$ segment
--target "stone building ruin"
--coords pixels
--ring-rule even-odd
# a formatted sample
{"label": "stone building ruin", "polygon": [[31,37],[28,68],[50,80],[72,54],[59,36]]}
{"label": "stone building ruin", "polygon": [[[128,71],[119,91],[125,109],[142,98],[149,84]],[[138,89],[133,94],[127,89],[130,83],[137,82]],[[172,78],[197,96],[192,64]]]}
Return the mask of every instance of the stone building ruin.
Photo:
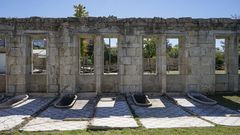
{"label": "stone building ruin", "polygon": [[[120,19],[115,17],[61,18],[47,18],[32,17],[28,18],[0,18],[0,38],[1,42],[0,52],[5,54],[6,64],[5,62],[6,72],[0,75],[0,92],[9,94],[32,93],[41,93],[56,94],[60,92],[95,93],[99,94],[104,93],[130,93],[134,92],[155,93],[177,93],[181,94],[187,91],[199,91],[204,93],[213,94],[217,92],[238,92],[240,88],[239,83],[238,65],[239,65],[238,55],[238,50],[240,43],[240,20],[223,18],[212,19],[172,18],[167,19],[159,18],[126,18]],[[177,38],[179,47],[178,60],[178,74],[167,74],[167,64],[166,43],[168,38]],[[144,70],[143,41],[144,38],[153,38],[156,46],[154,59],[156,66],[156,72],[148,74],[144,74]],[[224,59],[225,72],[221,74],[215,74],[215,41],[220,38],[225,40]],[[44,69],[35,71],[33,67],[33,55],[34,49],[45,49],[45,56],[43,57],[46,64]],[[37,47],[33,45],[33,40],[39,40],[46,41],[46,46]]]}

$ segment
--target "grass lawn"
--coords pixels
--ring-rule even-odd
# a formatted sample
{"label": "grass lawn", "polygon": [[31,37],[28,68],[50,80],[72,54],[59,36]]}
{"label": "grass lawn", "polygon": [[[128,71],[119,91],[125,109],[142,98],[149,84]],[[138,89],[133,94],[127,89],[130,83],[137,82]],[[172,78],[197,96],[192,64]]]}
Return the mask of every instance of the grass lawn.
{"label": "grass lawn", "polygon": [[231,127],[219,126],[215,126],[217,127],[205,128],[183,128],[163,129],[147,129],[143,128],[131,129],[115,130],[99,131],[90,131],[92,130],[86,131],[79,131],[81,130],[72,131],[56,132],[58,131],[50,132],[17,132],[19,131],[13,132],[0,132],[1,135],[9,134],[24,135],[48,135],[52,134],[63,135],[74,135],[78,134],[85,135],[128,135],[240,135],[240,127]]}
{"label": "grass lawn", "polygon": [[[78,134],[85,135],[121,135],[119,134],[126,135],[240,135],[240,127],[234,127],[218,126],[214,126],[216,127],[202,128],[181,128],[161,129],[146,129],[142,127],[141,127],[134,129],[113,130],[100,131],[86,130],[67,131],[61,132],[57,131],[51,132],[27,132],[11,131],[13,132],[8,131],[4,132],[0,132],[1,135],[9,134],[24,135],[48,135],[52,134],[63,135],[74,135]],[[240,96],[224,96],[219,95],[215,96],[210,97],[216,100],[222,105],[236,110],[240,110]]]}

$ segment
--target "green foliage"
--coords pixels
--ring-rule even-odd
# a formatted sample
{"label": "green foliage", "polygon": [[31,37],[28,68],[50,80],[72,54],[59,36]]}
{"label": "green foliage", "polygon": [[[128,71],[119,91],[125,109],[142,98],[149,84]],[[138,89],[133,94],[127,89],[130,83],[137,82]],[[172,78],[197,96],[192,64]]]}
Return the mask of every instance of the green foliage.
{"label": "green foliage", "polygon": [[225,46],[224,47],[225,43],[224,41],[219,42],[221,43],[221,46],[217,47],[216,46],[215,61],[215,69],[218,70],[224,70],[224,60],[225,62],[224,58],[225,60],[224,56]]}
{"label": "green foliage", "polygon": [[80,45],[81,43],[80,48],[80,52],[82,56],[87,56],[88,52],[88,44],[87,40],[81,39],[81,41]]}
{"label": "green foliage", "polygon": [[79,5],[75,5],[73,6],[74,8],[75,13],[74,14],[75,17],[80,17],[78,18],[83,17],[88,17],[88,10],[87,12],[86,7],[81,4],[77,4]]}
{"label": "green foliage", "polygon": [[116,64],[117,62],[117,48],[115,48],[107,47],[106,43],[104,46],[104,62],[111,62],[112,64]]}
{"label": "green foliage", "polygon": [[156,57],[156,45],[154,40],[152,39],[147,39],[143,41],[144,43],[143,49],[144,51],[144,55],[143,53],[144,57],[145,58],[151,58]]}
{"label": "green foliage", "polygon": [[172,44],[168,42],[170,41],[167,40],[166,48],[167,52],[167,56],[168,60],[170,58],[178,58],[179,54],[179,45],[172,46]]}
{"label": "green foliage", "polygon": [[82,59],[83,64],[86,65],[84,64],[89,65],[93,65],[94,61],[93,50],[94,49],[93,46],[94,48],[93,43],[95,41],[88,39],[81,39],[80,46],[80,52]]}
{"label": "green foliage", "polygon": [[170,47],[172,48],[168,51],[167,52],[167,57],[172,58],[178,58],[179,54],[179,46],[177,45],[173,47]]}
{"label": "green foliage", "polygon": [[224,70],[224,53],[220,51],[217,50],[215,56],[215,60],[216,64],[215,65],[217,70]]}

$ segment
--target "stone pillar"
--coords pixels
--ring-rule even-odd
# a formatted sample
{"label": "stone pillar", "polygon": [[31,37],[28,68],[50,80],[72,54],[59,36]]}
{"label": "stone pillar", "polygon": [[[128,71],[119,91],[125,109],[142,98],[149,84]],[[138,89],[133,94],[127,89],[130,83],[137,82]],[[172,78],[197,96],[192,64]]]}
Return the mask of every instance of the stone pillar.
{"label": "stone pillar", "polygon": [[26,73],[25,79],[26,83],[26,91],[24,92],[28,92],[27,93],[31,91],[32,85],[32,66],[33,68],[32,61],[32,39],[31,35],[28,35],[27,39],[26,48],[26,53],[27,51],[26,56],[26,71],[25,69]]}
{"label": "stone pillar", "polygon": [[238,52],[237,37],[236,35],[232,35],[232,36],[225,38],[225,48],[226,64],[228,65],[226,65],[228,76],[228,90],[233,92],[237,92],[238,90]]}
{"label": "stone pillar", "polygon": [[119,88],[121,93],[125,93],[142,92],[142,75],[143,67],[142,61],[143,57],[142,52],[142,35],[140,35],[136,32],[135,31],[135,35],[125,35],[125,37],[124,38],[120,38],[120,50],[122,54],[120,57],[119,63],[120,71],[119,69],[120,79],[120,83]]}
{"label": "stone pillar", "polygon": [[186,85],[183,84],[186,84],[186,80],[188,72],[188,67],[189,69],[188,64],[188,52],[187,47],[189,47],[189,45],[186,41],[186,36],[179,36],[179,59],[178,63],[179,69],[179,76],[181,76],[181,82],[183,85],[182,89],[183,88],[182,92],[184,92],[185,89],[186,91]]}
{"label": "stone pillar", "polygon": [[76,50],[76,45],[73,40],[73,38],[74,36],[69,33],[68,24],[63,24],[62,35],[61,40],[62,38],[62,45],[59,49],[60,63],[59,62],[60,76],[60,91],[63,93],[70,93],[75,92],[76,88],[76,70],[78,68],[74,66],[76,61],[77,57],[75,50]]}
{"label": "stone pillar", "polygon": [[6,93],[9,94],[16,94],[25,93],[26,91],[26,52],[27,54],[26,50],[29,37],[28,37],[25,35],[13,35],[15,36],[11,37],[10,42],[7,47],[7,74],[6,72],[7,78],[7,88]]}
{"label": "stone pillar", "polygon": [[215,49],[214,42],[215,42],[213,33],[212,33],[208,31],[191,31],[186,38],[186,49],[188,57],[188,69],[186,77],[186,91],[197,91],[210,94],[214,92],[215,90]]}
{"label": "stone pillar", "polygon": [[59,69],[60,71],[59,66],[60,57],[59,54],[59,44],[61,44],[60,39],[58,33],[52,32],[50,32],[48,37],[47,52],[47,88],[48,88],[47,92],[50,93],[57,93],[59,90],[59,76],[60,78]]}
{"label": "stone pillar", "polygon": [[104,64],[104,50],[103,41],[102,37],[98,35],[98,36],[95,37],[94,52],[94,64],[95,68],[93,69],[95,69],[96,85],[96,92],[97,94],[101,93],[103,72]]}
{"label": "stone pillar", "polygon": [[158,75],[160,82],[159,81],[161,87],[161,91],[158,91],[162,93],[162,94],[166,93],[166,37],[164,36],[160,36],[162,37],[156,37],[156,38],[155,42],[156,40],[157,57],[157,69]]}

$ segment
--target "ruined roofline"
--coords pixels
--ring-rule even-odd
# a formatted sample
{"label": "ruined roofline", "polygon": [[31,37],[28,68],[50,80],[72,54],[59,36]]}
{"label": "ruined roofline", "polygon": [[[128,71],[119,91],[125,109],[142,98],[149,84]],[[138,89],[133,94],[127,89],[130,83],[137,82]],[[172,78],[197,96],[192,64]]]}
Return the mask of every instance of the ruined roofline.
{"label": "ruined roofline", "polygon": [[4,31],[21,30],[43,30],[60,31],[63,27],[73,30],[71,31],[90,33],[97,33],[107,28],[109,32],[114,32],[112,31],[125,33],[127,29],[129,33],[132,32],[134,28],[138,27],[150,33],[161,33],[162,30],[177,30],[181,31],[188,30],[223,30],[240,31],[240,19],[220,18],[207,18],[209,19],[196,18],[194,19],[189,17],[181,18],[168,18],[166,19],[158,17],[150,18],[119,18],[112,16],[107,17],[90,17],[78,18],[74,17],[62,18],[43,18],[39,17],[21,18],[0,18],[0,30]]}
{"label": "ruined roofline", "polygon": [[118,18],[114,16],[104,17],[86,17],[80,18],[74,17],[58,18],[54,18],[42,17],[32,16],[34,17],[20,18],[10,18],[0,17],[0,22],[8,21],[25,22],[23,21],[39,22],[37,21],[43,22],[47,21],[54,22],[71,22],[86,21],[90,22],[94,21],[99,22],[117,22],[115,21],[122,22],[197,22],[213,22],[217,23],[222,22],[220,23],[238,22],[239,24],[240,20],[240,19],[222,18],[193,18],[189,17],[171,18],[163,18],[159,17],[147,18],[134,17],[126,18]]}

